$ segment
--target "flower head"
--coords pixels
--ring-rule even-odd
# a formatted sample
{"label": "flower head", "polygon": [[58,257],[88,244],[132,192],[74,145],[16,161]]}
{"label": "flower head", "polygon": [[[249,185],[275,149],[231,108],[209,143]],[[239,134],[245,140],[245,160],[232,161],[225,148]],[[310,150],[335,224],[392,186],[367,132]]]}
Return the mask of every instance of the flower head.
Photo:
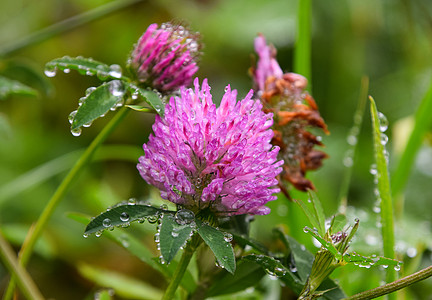
{"label": "flower head", "polygon": [[267,45],[264,35],[259,35],[255,40],[255,49],[258,55],[257,67],[251,69],[255,84],[255,88],[264,106],[264,111],[275,113],[275,123],[273,127],[275,135],[271,143],[280,147],[279,157],[285,161],[282,174],[278,177],[280,187],[288,198],[288,192],[285,188],[283,182],[288,181],[296,188],[303,191],[314,188],[312,182],[304,177],[307,171],[319,168],[322,164],[322,160],[328,156],[323,152],[313,149],[315,145],[323,146],[320,140],[307,130],[312,127],[318,127],[328,133],[326,124],[320,115],[318,108],[314,100],[305,90],[307,86],[307,79],[301,75],[293,73],[283,73],[276,59],[276,49],[271,45]]}
{"label": "flower head", "polygon": [[277,161],[279,147],[273,147],[270,143],[274,133],[269,128],[273,125],[272,114],[262,113],[262,103],[252,100],[252,91],[242,100],[236,103],[237,91],[227,87],[219,108],[213,103],[210,88],[205,79],[200,89],[198,78],[194,80],[195,90],[182,88],[180,97],[172,97],[166,107],[164,118],[157,116],[153,127],[154,135],[150,135],[148,143],[143,145],[145,156],[140,157],[137,167],[142,177],[149,183],[160,189],[162,198],[169,200],[195,212],[207,209],[217,215],[258,214],[269,214],[270,208],[263,206],[268,202],[277,198],[271,194],[279,192],[279,188],[273,188],[278,182],[275,178],[282,170],[283,161]]}
{"label": "flower head", "polygon": [[200,45],[198,41],[198,34],[191,32],[183,26],[179,25],[173,25],[169,23],[163,23],[159,29],[157,24],[151,24],[140,38],[131,55],[129,63],[130,67],[136,74],[138,81],[146,84],[163,92],[170,92],[176,90],[182,86],[189,85],[198,68],[196,61],[199,55]]}

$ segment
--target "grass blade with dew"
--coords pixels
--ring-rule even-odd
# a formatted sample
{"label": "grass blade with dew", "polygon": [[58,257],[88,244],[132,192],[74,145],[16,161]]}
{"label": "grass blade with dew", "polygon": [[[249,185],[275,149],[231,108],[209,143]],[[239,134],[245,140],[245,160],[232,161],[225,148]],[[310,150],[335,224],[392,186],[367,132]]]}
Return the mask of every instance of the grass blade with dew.
{"label": "grass blade with dew", "polygon": [[339,197],[339,209],[341,213],[345,213],[347,205],[347,200],[350,182],[352,174],[352,168],[354,160],[358,142],[359,135],[361,130],[365,110],[366,102],[369,86],[369,78],[366,76],[364,76],[361,81],[361,86],[358,104],[353,118],[354,120],[352,128],[351,128],[347,137],[348,148],[346,152],[344,157],[343,162],[346,168],[345,173],[342,180]]}
{"label": "grass blade with dew", "polygon": [[[392,201],[386,153],[385,144],[383,140],[384,131],[387,129],[387,125],[385,117],[382,113],[378,112],[374,99],[369,95],[372,121],[373,138],[376,166],[376,177],[378,197],[380,201],[383,246],[384,256],[391,259],[395,258],[394,247],[394,236],[393,213],[393,205]],[[395,270],[388,267],[386,277],[387,282],[391,282],[395,280]]]}

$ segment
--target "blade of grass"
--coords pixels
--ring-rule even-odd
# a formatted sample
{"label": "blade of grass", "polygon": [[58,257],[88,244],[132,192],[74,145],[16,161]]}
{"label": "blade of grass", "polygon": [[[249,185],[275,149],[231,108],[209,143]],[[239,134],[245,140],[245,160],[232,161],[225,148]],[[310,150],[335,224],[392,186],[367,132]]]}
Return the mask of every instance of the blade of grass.
{"label": "blade of grass", "polygon": [[[366,76],[364,76],[361,81],[361,85],[359,99],[357,107],[354,116],[354,120],[352,128],[350,130],[347,140],[349,146],[345,155],[344,160],[349,159],[354,160],[355,155],[357,147],[359,134],[362,126],[366,103],[369,86],[369,78]],[[345,213],[347,205],[347,200],[350,182],[352,174],[352,168],[353,164],[345,164],[346,168],[345,173],[342,180],[339,197],[339,205],[341,213]]]}
{"label": "blade of grass", "polygon": [[[14,197],[28,189],[41,183],[58,174],[71,168],[85,150],[76,150],[54,159],[35,168],[23,174],[11,181],[1,186],[0,187],[0,207],[3,202]],[[138,147],[126,145],[108,145],[106,146],[102,146],[94,155],[93,161],[97,161],[115,159],[136,162],[138,157],[142,154],[140,148]]]}
{"label": "blade of grass", "polygon": [[[382,133],[380,129],[380,120],[376,105],[373,98],[369,96],[371,112],[372,119],[373,137],[375,157],[377,168],[377,179],[378,181],[377,186],[381,200],[381,212],[382,234],[384,255],[385,257],[394,259],[395,257],[394,249],[393,206],[391,194],[387,160],[385,153],[385,146],[381,143]],[[387,282],[391,282],[395,280],[395,271],[391,268],[388,267],[386,277]]]}
{"label": "blade of grass", "polygon": [[26,299],[39,300],[43,300],[44,298],[30,276],[25,269],[21,266],[19,264],[12,248],[6,240],[5,240],[0,231],[0,257],[4,264],[11,274],[15,274],[16,281],[19,287],[26,298]]}
{"label": "blade of grass", "polygon": [[393,197],[398,196],[403,190],[410,174],[411,169],[416,156],[425,135],[432,125],[432,119],[429,114],[432,110],[432,84],[431,84],[418,109],[415,116],[415,124],[399,162],[397,167],[392,175],[392,193]]}
{"label": "blade of grass", "polygon": [[5,46],[0,49],[0,57],[4,57],[13,54],[21,49],[48,39],[54,36],[98,19],[112,13],[142,1],[143,0],[120,0],[116,1],[113,1],[89,11],[62,21],[27,36],[21,39],[16,40],[10,44]]}
{"label": "blade of grass", "polygon": [[308,90],[311,90],[311,26],[311,0],[299,0],[298,3],[297,26],[297,38],[295,46],[294,57],[294,72],[295,72],[304,76],[309,80],[309,86]]}

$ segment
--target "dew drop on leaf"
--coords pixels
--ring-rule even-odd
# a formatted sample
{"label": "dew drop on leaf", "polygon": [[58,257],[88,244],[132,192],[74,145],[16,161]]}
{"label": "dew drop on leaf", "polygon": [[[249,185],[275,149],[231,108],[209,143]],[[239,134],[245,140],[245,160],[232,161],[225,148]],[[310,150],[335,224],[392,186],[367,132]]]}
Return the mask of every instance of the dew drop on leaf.
{"label": "dew drop on leaf", "polygon": [[85,94],[87,96],[91,94],[89,93],[92,93],[95,89],[96,91],[96,87],[88,87],[90,88],[86,89]]}
{"label": "dew drop on leaf", "polygon": [[129,217],[128,213],[124,212],[123,211],[120,215],[120,220],[124,222],[125,222],[129,221]]}
{"label": "dew drop on leaf", "polygon": [[77,112],[77,110],[72,111],[69,115],[68,118],[69,123],[72,124],[74,118]]}
{"label": "dew drop on leaf", "polygon": [[82,128],[80,126],[79,128],[73,129],[71,129],[71,132],[73,136],[80,136],[82,132]]}
{"label": "dew drop on leaf", "polygon": [[381,132],[385,132],[388,128],[388,121],[386,117],[383,113],[379,112],[378,111],[379,127],[379,128]]}
{"label": "dew drop on leaf", "polygon": [[225,231],[224,236],[224,240],[229,243],[230,242],[233,240],[233,235],[229,233],[226,233]]}
{"label": "dew drop on leaf", "polygon": [[109,76],[116,78],[121,78],[122,74],[122,70],[121,68],[118,64],[114,64],[110,66]]}
{"label": "dew drop on leaf", "polygon": [[58,69],[54,66],[49,65],[45,67],[44,74],[48,77],[52,77],[56,76],[57,70]]}
{"label": "dew drop on leaf", "polygon": [[107,218],[103,220],[102,225],[106,228],[111,227],[112,225],[111,220],[108,218]]}
{"label": "dew drop on leaf", "polygon": [[189,224],[193,222],[195,218],[195,214],[191,211],[187,209],[182,209],[178,211],[177,212],[175,215],[175,219],[178,225],[184,225]]}

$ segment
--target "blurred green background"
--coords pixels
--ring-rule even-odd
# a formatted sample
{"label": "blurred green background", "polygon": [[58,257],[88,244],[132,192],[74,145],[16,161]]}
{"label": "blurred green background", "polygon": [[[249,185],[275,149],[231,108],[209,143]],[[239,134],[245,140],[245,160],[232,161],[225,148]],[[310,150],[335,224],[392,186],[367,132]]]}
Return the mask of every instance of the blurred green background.
{"label": "blurred green background", "polygon": [[[44,64],[63,55],[91,57],[102,62],[124,66],[132,47],[149,24],[175,20],[189,24],[192,29],[200,32],[204,46],[198,77],[209,79],[215,101],[219,101],[227,83],[243,97],[253,85],[247,71],[252,62],[253,40],[260,31],[278,50],[278,59],[283,71],[291,71],[295,41],[297,1],[225,0],[176,0],[142,1],[78,27],[8,53],[3,50],[38,30],[106,4],[111,1],[96,0],[56,1],[4,0],[0,5],[0,74],[20,81],[38,90],[38,97],[11,97],[0,102],[0,229],[18,250],[28,228],[38,217],[50,197],[77,156],[73,154],[51,164],[46,171],[47,179],[39,183],[40,173],[17,184],[13,181],[34,168],[87,146],[115,113],[109,112],[106,118],[97,120],[78,137],[71,136],[67,118],[87,88],[99,84],[98,78],[81,76],[74,71],[51,78],[43,77]],[[428,0],[360,1],[313,1],[311,90],[332,135],[322,137],[329,157],[322,168],[310,175],[328,216],[336,213],[339,205],[339,193],[345,170],[343,159],[348,146],[346,139],[352,123],[360,92],[361,77],[368,76],[370,80],[369,92],[389,121],[389,134],[390,169],[395,167],[418,105],[431,82],[432,50],[432,2]],[[82,238],[84,226],[67,217],[68,211],[96,215],[110,205],[132,197],[140,199],[155,198],[155,194],[140,177],[135,167],[134,157],[138,158],[150,132],[154,116],[132,111],[105,144],[112,145],[129,145],[132,150],[118,159],[103,159],[94,163],[79,176],[56,211],[29,266],[30,271],[46,297],[58,299],[83,299],[101,287],[82,275],[77,267],[84,263],[134,276],[156,287],[164,288],[163,279],[121,248],[104,238]],[[403,201],[399,201],[396,237],[400,258],[406,260],[405,270],[407,274],[431,263],[432,179],[432,136],[427,136],[421,149],[406,188]],[[369,171],[373,158],[373,151],[369,112],[367,108],[354,162],[348,197],[350,223],[356,215],[361,221],[359,234],[353,247],[366,254],[379,253],[380,239],[375,223],[377,216],[373,211],[375,201],[373,178]],[[278,224],[285,224],[289,233],[315,251],[312,241],[301,229],[308,223],[295,206],[283,198],[270,204],[272,216],[258,216],[252,230],[258,240],[270,244],[271,228]],[[336,274],[348,295],[378,285],[382,277],[379,270],[375,271],[349,267]],[[401,294],[409,299],[431,299],[432,283],[428,280]],[[154,226],[147,224],[130,228],[158,255],[153,240]],[[0,295],[7,284],[7,272],[0,264]],[[299,192],[294,197],[305,198]],[[108,155],[116,155],[107,148]]]}

